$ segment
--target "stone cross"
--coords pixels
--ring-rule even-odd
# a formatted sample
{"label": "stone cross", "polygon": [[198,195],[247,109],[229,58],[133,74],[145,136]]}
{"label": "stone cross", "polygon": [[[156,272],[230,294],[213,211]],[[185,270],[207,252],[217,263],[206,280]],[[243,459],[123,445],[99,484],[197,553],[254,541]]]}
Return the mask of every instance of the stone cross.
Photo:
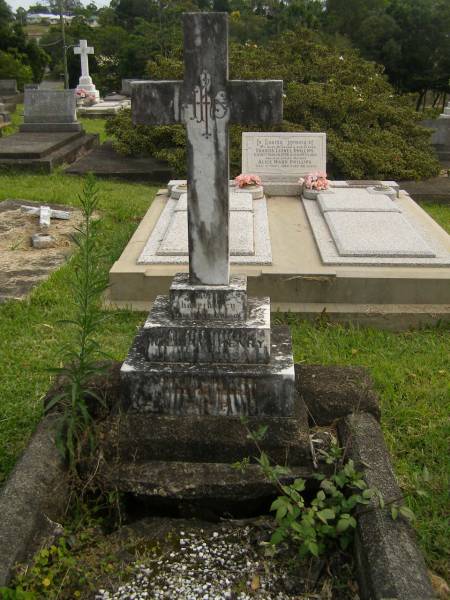
{"label": "stone cross", "polygon": [[48,206],[33,207],[22,205],[21,208],[29,214],[34,215],[39,215],[40,223],[40,227],[45,228],[49,228],[51,218],[67,220],[70,218],[70,212],[52,209]]}
{"label": "stone cross", "polygon": [[87,45],[87,40],[79,40],[79,46],[74,47],[74,53],[80,55],[81,65],[81,77],[89,77],[89,69],[88,54],[94,54],[94,48]]}
{"label": "stone cross", "polygon": [[233,81],[228,79],[228,18],[226,13],[197,13],[184,13],[184,54],[185,74],[184,81],[157,81],[133,83],[132,100],[133,120],[135,124],[148,124],[157,125],[183,123],[187,129],[188,215],[189,260],[190,282],[195,285],[229,285],[229,177],[228,132],[229,123],[251,123],[267,125],[280,122],[282,118],[282,81]]}

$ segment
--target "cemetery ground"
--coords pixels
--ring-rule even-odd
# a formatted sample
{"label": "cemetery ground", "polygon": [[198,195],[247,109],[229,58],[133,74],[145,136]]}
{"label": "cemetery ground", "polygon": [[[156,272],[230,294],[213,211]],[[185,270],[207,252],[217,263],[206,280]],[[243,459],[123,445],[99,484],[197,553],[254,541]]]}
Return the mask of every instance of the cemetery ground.
{"label": "cemetery ground", "polygon": [[[303,322],[292,315],[275,315],[273,321],[290,325],[293,338],[295,361],[310,364],[360,365],[369,369],[381,398],[383,430],[406,501],[415,513],[419,542],[430,569],[448,578],[449,532],[448,517],[448,475],[450,471],[448,448],[449,431],[448,418],[449,411],[450,333],[445,326],[401,333],[394,333],[367,328],[345,327],[328,323],[325,317],[314,323]],[[70,328],[60,324],[61,319],[70,318],[70,289],[68,283],[73,267],[70,261],[35,288],[25,301],[0,304],[0,354],[2,358],[0,430],[0,482],[7,477],[42,415],[42,401],[51,384],[48,368],[58,366],[61,346],[71,340]],[[119,256],[147,209],[158,188],[145,185],[102,180],[98,184],[101,196],[99,233],[105,253],[104,267],[107,271]],[[17,198],[44,203],[57,203],[77,207],[83,180],[57,171],[50,175],[5,174],[0,176],[0,199]],[[137,329],[145,318],[145,314],[116,310],[100,332],[101,347],[115,360],[123,360]],[[425,208],[437,222],[450,232],[450,207],[428,204]],[[430,472],[427,497],[407,496],[424,469]],[[103,548],[93,560],[99,570],[115,569],[108,557],[108,551]],[[89,132],[103,132],[103,123],[91,119],[84,124]],[[84,529],[85,540],[96,533],[91,526]]]}
{"label": "cemetery ground", "polygon": [[[289,324],[293,335],[295,361],[316,364],[361,365],[368,367],[374,379],[382,401],[383,428],[402,488],[406,491],[414,485],[414,477],[426,467],[431,474],[428,498],[414,500],[411,505],[416,514],[420,543],[429,564],[435,571],[445,574],[449,537],[446,519],[449,464],[447,448],[449,397],[449,331],[439,328],[399,333],[360,328],[345,328],[322,321],[315,324],[302,322],[292,315],[277,315],[274,320]],[[51,377],[45,369],[58,364],[58,351],[63,343],[69,341],[69,329],[59,324],[60,320],[68,317],[67,311],[70,304],[68,280],[72,266],[69,262],[33,291],[28,300],[0,305],[2,373],[2,413],[0,419],[1,444],[0,457],[2,479],[7,476],[42,414],[42,399],[50,385]],[[101,238],[107,255],[105,270],[116,260],[147,208],[157,187],[103,180],[98,182],[101,192]],[[51,175],[3,175],[0,179],[0,200],[8,198],[22,198],[39,202],[55,202],[77,206],[77,194],[81,191],[82,180],[56,172]],[[115,360],[123,360],[137,328],[146,315],[121,310],[114,312],[101,334],[101,345]],[[448,230],[450,208],[435,205],[427,207],[433,217]]]}

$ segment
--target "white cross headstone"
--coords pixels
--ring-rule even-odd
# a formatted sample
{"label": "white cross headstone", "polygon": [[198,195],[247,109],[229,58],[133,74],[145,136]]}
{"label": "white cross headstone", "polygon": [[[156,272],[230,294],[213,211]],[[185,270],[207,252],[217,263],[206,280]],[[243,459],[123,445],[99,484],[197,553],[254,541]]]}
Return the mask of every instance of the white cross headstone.
{"label": "white cross headstone", "polygon": [[99,92],[94,85],[89,73],[89,67],[88,54],[94,54],[94,48],[87,45],[87,40],[79,40],[79,46],[74,47],[74,53],[80,55],[81,67],[81,75],[79,79],[79,83],[76,89],[78,91],[82,91],[82,90],[95,97],[95,101],[98,102],[100,98]]}

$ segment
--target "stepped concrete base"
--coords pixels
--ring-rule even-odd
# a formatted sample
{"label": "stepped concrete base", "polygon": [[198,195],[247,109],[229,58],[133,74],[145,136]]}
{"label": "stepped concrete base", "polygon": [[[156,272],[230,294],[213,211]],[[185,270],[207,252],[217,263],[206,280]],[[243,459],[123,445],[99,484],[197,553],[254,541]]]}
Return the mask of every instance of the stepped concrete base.
{"label": "stepped concrete base", "polygon": [[289,329],[285,327],[272,329],[271,355],[269,364],[200,364],[167,362],[165,363],[147,362],[143,352],[145,337],[144,329],[139,332],[121,369],[122,391],[123,404],[125,408],[146,414],[194,415],[265,416],[294,417],[296,395],[294,367]]}
{"label": "stepped concrete base", "polygon": [[172,317],[169,298],[165,296],[158,296],[143,327],[144,347],[144,354],[150,362],[232,363],[242,363],[259,364],[268,362],[270,350],[270,298],[257,299],[249,297],[248,302],[247,316],[241,320],[209,319],[192,320],[188,318],[181,319]]}
{"label": "stepped concrete base", "polygon": [[240,275],[232,275],[228,286],[218,285],[211,286],[191,284],[187,273],[177,273],[174,277],[169,291],[170,311],[175,318],[206,319],[216,318],[223,319],[245,319],[247,306],[247,277]]}
{"label": "stepped concrete base", "polygon": [[[206,501],[211,500],[234,501],[240,502],[274,496],[277,490],[274,484],[267,480],[258,465],[249,465],[244,473],[234,468],[231,464],[214,463],[161,462],[152,461],[139,463],[127,463],[114,467],[104,465],[101,475],[106,488],[119,489],[123,493],[127,493],[148,498],[171,500],[177,500]],[[292,473],[290,477],[281,478],[286,482],[291,481],[295,478],[311,476],[311,468],[304,466],[291,468]]]}
{"label": "stepped concrete base", "polygon": [[49,173],[55,167],[61,164],[72,162],[82,155],[91,150],[99,141],[99,134],[86,134],[82,131],[56,132],[20,132],[4,138],[0,140],[0,170],[29,170]]}
{"label": "stepped concrete base", "polygon": [[309,430],[305,404],[298,398],[295,407],[296,416],[290,418],[278,417],[249,417],[244,424],[239,417],[226,417],[202,415],[197,417],[154,415],[144,418],[139,414],[127,413],[107,420],[100,428],[101,438],[107,441],[102,450],[107,462],[117,460],[121,462],[173,461],[213,463],[233,463],[246,457],[254,456],[257,450],[255,444],[248,436],[248,431],[257,432],[261,426],[267,426],[267,432],[260,444],[262,448],[277,464],[304,465],[310,460]]}

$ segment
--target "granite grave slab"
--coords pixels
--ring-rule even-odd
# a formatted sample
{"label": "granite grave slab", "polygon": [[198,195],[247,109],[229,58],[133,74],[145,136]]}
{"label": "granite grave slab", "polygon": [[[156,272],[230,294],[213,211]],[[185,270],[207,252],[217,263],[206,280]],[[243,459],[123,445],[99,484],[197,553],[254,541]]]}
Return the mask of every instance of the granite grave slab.
{"label": "granite grave slab", "polygon": [[20,127],[19,132],[0,140],[0,169],[19,169],[49,172],[59,164],[72,162],[93,148],[98,142],[99,134],[86,134],[81,125],[77,120],[75,95],[73,90],[58,90],[28,89],[25,93],[24,122]]}

